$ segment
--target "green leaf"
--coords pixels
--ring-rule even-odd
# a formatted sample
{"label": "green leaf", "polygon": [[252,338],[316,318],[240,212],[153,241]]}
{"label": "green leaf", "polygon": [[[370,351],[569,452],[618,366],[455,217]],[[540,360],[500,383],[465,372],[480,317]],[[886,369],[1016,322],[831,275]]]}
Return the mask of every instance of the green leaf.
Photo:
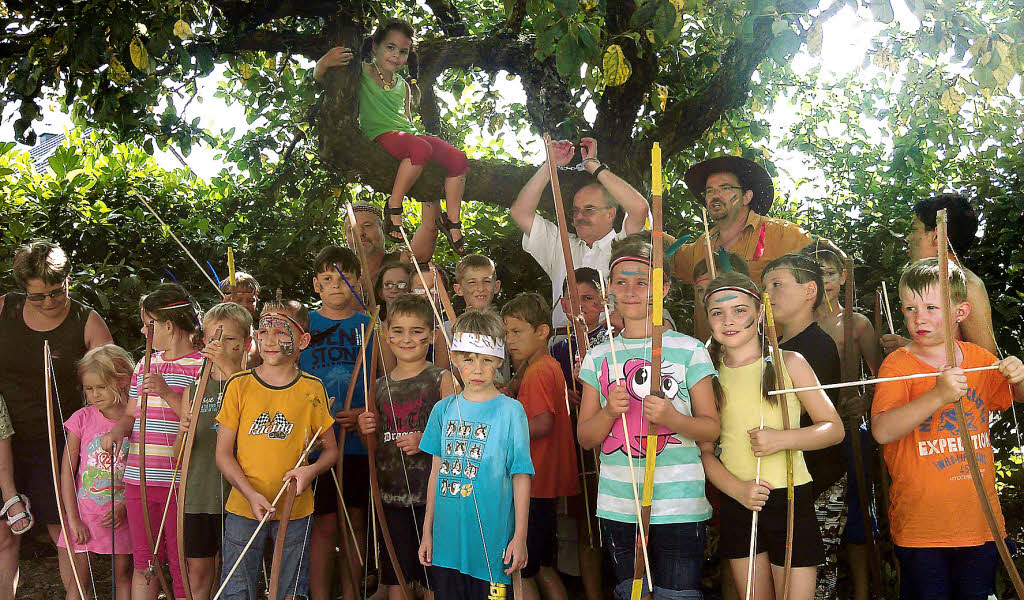
{"label": "green leaf", "polygon": [[605,53],[602,62],[604,81],[607,86],[613,87],[621,85],[627,81],[631,73],[631,67],[620,46],[616,45],[610,45]]}
{"label": "green leaf", "polygon": [[574,15],[579,7],[579,0],[554,0],[554,4],[557,11],[565,17],[570,17]]}
{"label": "green leaf", "polygon": [[559,41],[555,51],[556,67],[559,74],[574,81],[579,79],[579,71],[584,59],[581,46],[573,36],[565,35]]}

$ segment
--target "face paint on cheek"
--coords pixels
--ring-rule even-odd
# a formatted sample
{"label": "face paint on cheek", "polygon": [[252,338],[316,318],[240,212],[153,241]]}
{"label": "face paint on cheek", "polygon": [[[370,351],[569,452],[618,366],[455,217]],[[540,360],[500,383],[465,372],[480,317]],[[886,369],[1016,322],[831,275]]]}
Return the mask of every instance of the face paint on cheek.
{"label": "face paint on cheek", "polygon": [[240,344],[236,344],[236,345],[232,347],[232,351],[238,351],[240,348],[241,347]]}
{"label": "face paint on cheek", "polygon": [[744,326],[743,328],[744,330],[748,329],[754,325],[755,321],[755,320],[752,316]]}

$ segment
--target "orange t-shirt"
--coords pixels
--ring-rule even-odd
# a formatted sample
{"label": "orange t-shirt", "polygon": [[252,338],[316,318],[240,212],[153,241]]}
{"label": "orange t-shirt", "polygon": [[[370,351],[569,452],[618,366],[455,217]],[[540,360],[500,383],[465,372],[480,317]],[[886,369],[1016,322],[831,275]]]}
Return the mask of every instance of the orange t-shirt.
{"label": "orange t-shirt", "polygon": [[[957,427],[954,407],[950,404],[945,406],[904,437],[883,446],[884,456],[892,477],[890,492],[890,517],[892,538],[895,544],[906,547],[956,547],[977,546],[993,540],[979,503]],[[1012,393],[1005,378],[994,370],[967,374],[968,392],[963,401],[966,418],[988,495],[1003,535],[1006,529],[995,489],[994,458],[989,437],[989,411],[1007,409],[1012,404]],[[872,416],[907,404],[935,387],[937,378],[922,378],[877,384],[872,407]],[[878,377],[891,377],[935,371],[931,367],[903,347],[883,360]],[[994,364],[997,359],[987,351],[971,343],[958,342],[964,358],[959,367],[966,369]]]}
{"label": "orange t-shirt", "polygon": [[548,354],[526,366],[517,398],[523,405],[528,419],[544,413],[554,413],[554,427],[549,435],[530,439],[530,453],[536,472],[531,483],[531,498],[554,498],[579,494],[578,470],[571,422],[565,395],[566,384],[559,362]]}

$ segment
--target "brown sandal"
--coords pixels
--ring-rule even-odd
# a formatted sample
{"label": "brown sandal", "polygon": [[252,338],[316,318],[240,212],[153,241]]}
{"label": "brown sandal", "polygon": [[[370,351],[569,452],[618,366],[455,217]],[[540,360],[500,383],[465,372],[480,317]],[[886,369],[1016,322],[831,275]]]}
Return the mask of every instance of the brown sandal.
{"label": "brown sandal", "polygon": [[435,223],[441,232],[446,236],[455,252],[459,257],[464,256],[467,252],[465,245],[465,235],[457,240],[453,240],[452,230],[457,230],[462,231],[461,225],[461,221],[451,221],[446,212],[443,212],[436,218]]}

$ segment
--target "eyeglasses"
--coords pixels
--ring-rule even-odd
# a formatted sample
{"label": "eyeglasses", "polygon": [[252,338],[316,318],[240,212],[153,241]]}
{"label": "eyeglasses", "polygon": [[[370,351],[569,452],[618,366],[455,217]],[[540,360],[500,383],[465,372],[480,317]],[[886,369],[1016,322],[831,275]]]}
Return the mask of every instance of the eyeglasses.
{"label": "eyeglasses", "polygon": [[730,185],[725,185],[717,187],[708,187],[703,193],[703,197],[705,200],[713,196],[718,193],[727,194],[734,191],[743,191],[742,187]]}
{"label": "eyeglasses", "polygon": [[574,217],[582,215],[585,216],[591,216],[597,212],[611,208],[607,206],[605,207],[593,207],[589,206],[581,209],[573,207],[570,214]]}
{"label": "eyeglasses", "polygon": [[46,293],[28,294],[26,296],[27,300],[34,303],[41,303],[48,299],[58,300],[64,298],[68,292],[67,286],[63,285],[62,287]]}
{"label": "eyeglasses", "polygon": [[385,282],[381,284],[383,289],[390,290],[398,289],[399,290],[403,290],[407,289],[409,284],[406,282]]}

